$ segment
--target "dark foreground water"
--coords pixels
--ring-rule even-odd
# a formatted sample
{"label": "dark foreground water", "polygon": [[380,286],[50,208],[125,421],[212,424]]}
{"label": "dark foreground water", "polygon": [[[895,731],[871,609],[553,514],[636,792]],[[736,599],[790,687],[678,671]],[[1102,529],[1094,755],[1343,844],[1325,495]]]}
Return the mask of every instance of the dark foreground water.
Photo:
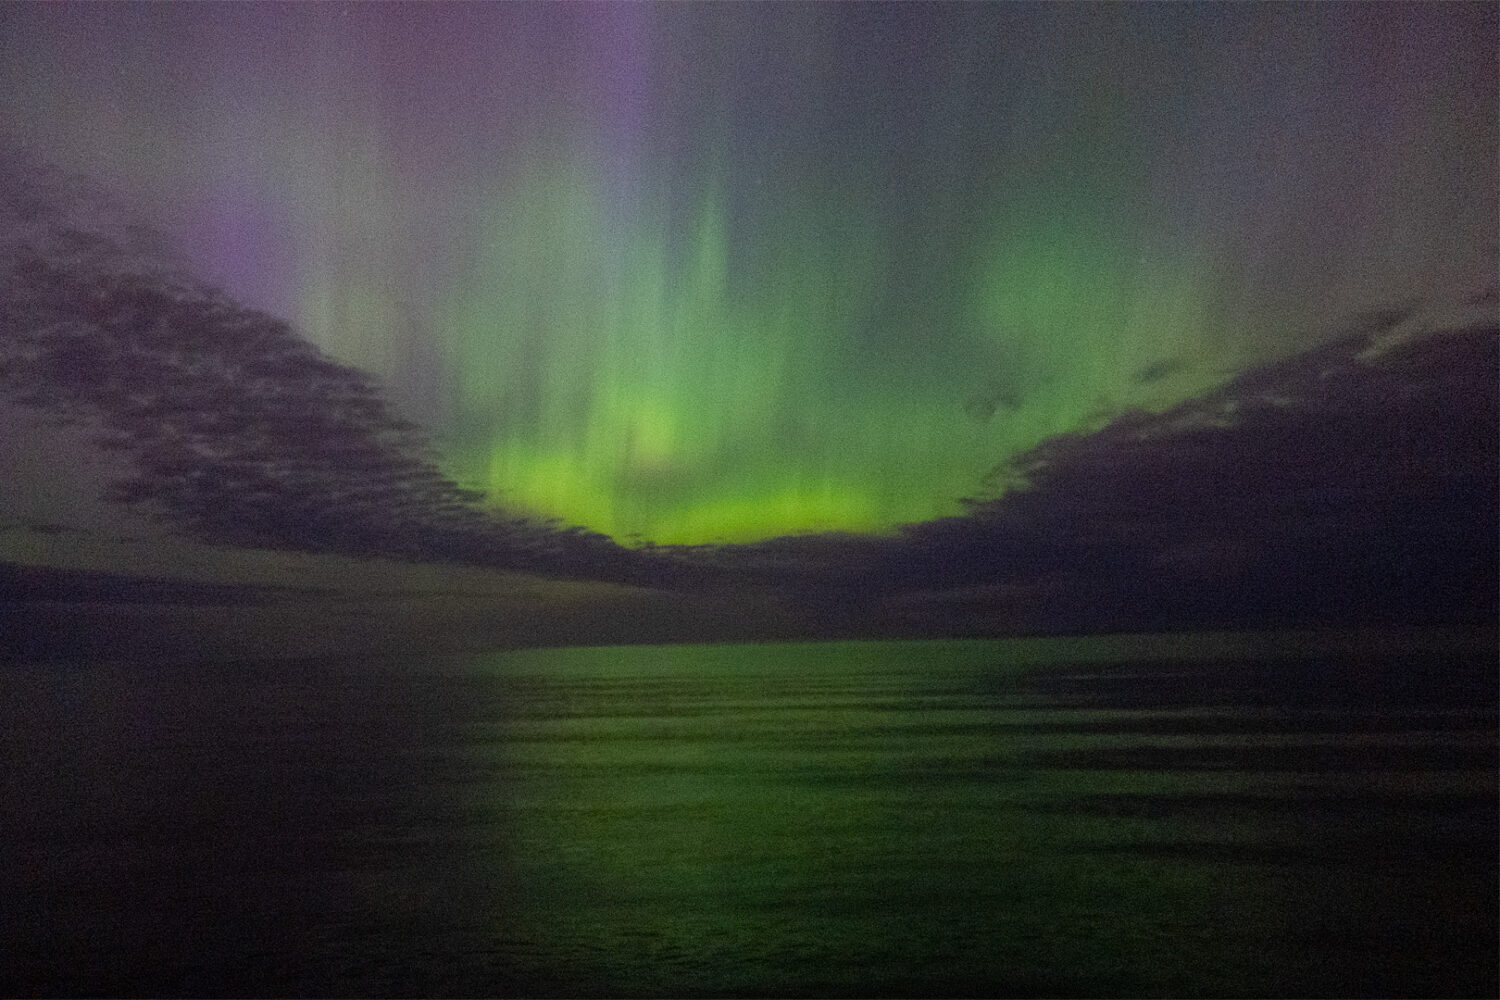
{"label": "dark foreground water", "polygon": [[675,647],[542,650],[429,662],[8,667],[1,681],[0,994],[421,994],[1495,995],[1497,991],[1497,828],[1494,648],[1486,643],[1220,636],[1199,638]]}

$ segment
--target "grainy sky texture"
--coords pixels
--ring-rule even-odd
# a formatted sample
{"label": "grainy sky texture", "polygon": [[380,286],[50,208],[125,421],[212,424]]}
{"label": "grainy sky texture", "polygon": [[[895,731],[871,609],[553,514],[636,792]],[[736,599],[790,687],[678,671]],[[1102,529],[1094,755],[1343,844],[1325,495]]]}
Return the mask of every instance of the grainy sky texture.
{"label": "grainy sky texture", "polygon": [[35,153],[111,184],[170,234],[199,273],[383,382],[398,407],[437,436],[442,470],[506,511],[553,517],[633,542],[742,541],[819,530],[874,531],[958,513],[960,499],[994,490],[988,472],[1056,433],[1097,428],[1132,407],[1161,410],[1219,386],[1249,367],[1311,347],[1353,312],[1472,294],[1496,267],[1496,7],[1476,4],[1023,5],[269,4],[13,4],[0,9],[0,127]]}

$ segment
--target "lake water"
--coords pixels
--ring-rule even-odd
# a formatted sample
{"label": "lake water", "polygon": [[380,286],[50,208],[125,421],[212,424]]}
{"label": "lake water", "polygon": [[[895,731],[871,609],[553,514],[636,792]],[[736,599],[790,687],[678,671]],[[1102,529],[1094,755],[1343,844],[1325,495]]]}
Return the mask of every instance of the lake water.
{"label": "lake water", "polygon": [[1225,636],[558,649],[420,661],[8,667],[0,681],[3,799],[0,994],[472,995],[1495,995],[1497,990],[1496,702],[1493,643],[1449,638]]}

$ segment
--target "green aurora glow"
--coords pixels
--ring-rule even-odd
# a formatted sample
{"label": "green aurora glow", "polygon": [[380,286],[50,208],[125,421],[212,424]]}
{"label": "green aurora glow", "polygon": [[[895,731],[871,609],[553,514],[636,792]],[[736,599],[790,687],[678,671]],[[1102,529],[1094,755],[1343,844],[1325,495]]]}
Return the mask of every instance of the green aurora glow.
{"label": "green aurora glow", "polygon": [[1163,408],[1259,362],[1305,348],[1349,313],[1465,288],[1493,266],[1495,107],[1493,11],[1482,5],[1173,7],[1038,5],[514,5],[11,6],[0,17],[0,115],[49,156],[109,181],[168,225],[196,267],[250,303],[287,317],[325,352],[383,378],[399,407],[434,433],[446,471],[503,510],[583,525],[626,542],[695,543],[817,531],[878,531],[959,511],[963,497],[995,493],[991,470],[1052,434],[1094,427],[1131,408]]}
{"label": "green aurora glow", "polygon": [[[828,185],[820,198],[786,199],[757,241],[736,240],[722,195],[703,193],[683,247],[674,252],[664,210],[615,221],[599,180],[582,163],[537,170],[499,198],[483,218],[493,236],[443,320],[445,364],[454,371],[464,439],[449,453],[454,471],[507,503],[623,537],[670,543],[749,539],[803,531],[871,530],[952,513],[989,467],[1051,435],[1098,422],[1128,406],[1165,406],[1203,388],[1213,377],[1204,348],[1205,294],[1191,267],[1164,259],[1134,258],[1084,221],[1023,229],[998,225],[946,283],[951,309],[903,316],[890,300],[903,266],[880,209]],[[1176,365],[1171,378],[1142,381],[1139,373],[1163,362]]]}

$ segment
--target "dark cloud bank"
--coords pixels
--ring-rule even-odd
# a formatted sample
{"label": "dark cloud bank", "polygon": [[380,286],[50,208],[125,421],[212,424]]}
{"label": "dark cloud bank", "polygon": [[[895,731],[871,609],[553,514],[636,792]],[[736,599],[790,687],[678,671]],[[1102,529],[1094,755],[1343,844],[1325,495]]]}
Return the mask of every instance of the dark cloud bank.
{"label": "dark cloud bank", "polygon": [[1438,332],[1382,347],[1382,336],[1407,317],[1392,312],[1318,349],[1248,373],[1213,393],[1158,415],[1126,414],[1096,433],[1055,437],[999,472],[1027,485],[992,501],[971,501],[966,515],[906,527],[897,539],[781,539],[749,547],[736,555],[767,572],[802,573],[835,602],[842,596],[852,611],[878,592],[868,624],[937,633],[995,630],[1139,629],[1334,623],[1379,624],[1494,621],[1497,589],[1497,429],[1500,332],[1493,323]]}
{"label": "dark cloud bank", "polygon": [[436,469],[420,431],[393,412],[370,377],[327,358],[278,319],[241,306],[190,275],[148,230],[133,225],[88,183],[13,154],[0,167],[2,225],[12,231],[0,280],[0,381],[18,400],[70,421],[94,421],[103,427],[99,445],[127,456],[132,472],[112,485],[111,499],[142,508],[196,538],[224,544],[469,563],[614,576],[627,572],[627,552],[595,533],[491,516],[477,508],[478,495],[459,488]]}
{"label": "dark cloud bank", "polygon": [[1500,332],[1493,290],[1466,303],[1471,321],[1425,328],[1415,306],[1367,316],[1316,349],[1243,374],[1215,392],[1158,415],[1124,414],[1098,431],[1056,437],[992,475],[1001,498],[968,500],[964,515],[904,527],[892,537],[808,536],[747,545],[630,550],[587,530],[496,516],[439,472],[419,431],[395,415],[369,377],[331,361],[272,316],[242,307],[207,285],[91,186],[12,152],[0,162],[0,392],[61,419],[99,427],[99,443],[127,461],[109,496],[119,504],[146,510],[187,536],[230,545],[453,562],[660,586],[720,590],[747,584],[783,590],[808,609],[810,631],[828,634],[931,635],[1320,624],[1493,622],[1496,614],[1500,466]]}

